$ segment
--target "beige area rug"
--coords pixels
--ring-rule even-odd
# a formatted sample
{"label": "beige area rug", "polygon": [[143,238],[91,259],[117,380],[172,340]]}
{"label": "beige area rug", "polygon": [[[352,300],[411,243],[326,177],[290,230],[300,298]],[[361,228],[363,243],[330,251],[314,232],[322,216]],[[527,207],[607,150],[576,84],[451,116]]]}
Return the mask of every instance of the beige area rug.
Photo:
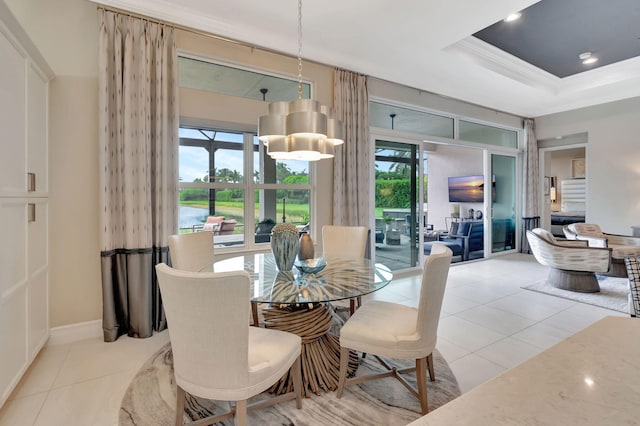
{"label": "beige area rug", "polygon": [[[421,416],[419,404],[416,398],[394,378],[385,378],[347,387],[341,399],[337,399],[334,391],[304,399],[301,410],[296,409],[294,400],[259,410],[249,411],[248,424],[256,425],[406,425]],[[175,387],[172,363],[171,344],[167,344],[151,357],[141,368],[129,386],[121,404],[119,419],[119,426],[169,426],[174,424],[175,400]],[[431,411],[460,395],[458,384],[448,365],[437,350],[434,354],[436,381],[428,381],[428,399]],[[228,403],[210,401],[189,396],[186,409],[192,419],[206,417],[212,412],[220,412],[228,410]],[[358,375],[379,368],[377,362],[368,356],[358,368]],[[271,396],[266,392],[254,398],[261,399]],[[230,420],[219,424],[232,425]]]}
{"label": "beige area rug", "polygon": [[628,314],[628,296],[630,291],[629,286],[628,279],[624,278],[597,276],[601,291],[598,293],[582,293],[559,289],[549,284],[544,280],[521,288],[547,294],[572,300],[579,302],[617,311]]}

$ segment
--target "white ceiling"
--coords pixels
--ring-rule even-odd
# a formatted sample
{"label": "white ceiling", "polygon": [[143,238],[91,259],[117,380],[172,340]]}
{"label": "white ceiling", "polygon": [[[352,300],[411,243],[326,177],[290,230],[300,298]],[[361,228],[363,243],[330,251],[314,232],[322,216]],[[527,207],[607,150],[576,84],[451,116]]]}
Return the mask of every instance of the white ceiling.
{"label": "white ceiling", "polygon": [[[531,6],[536,0],[406,0],[398,3],[385,0],[304,0],[303,5],[303,58],[369,75],[431,92],[523,116],[533,117],[623,99],[640,95],[640,57],[634,58],[560,79],[471,36],[476,32],[502,19],[510,13]],[[297,0],[92,0],[97,2],[296,56],[297,52]]]}

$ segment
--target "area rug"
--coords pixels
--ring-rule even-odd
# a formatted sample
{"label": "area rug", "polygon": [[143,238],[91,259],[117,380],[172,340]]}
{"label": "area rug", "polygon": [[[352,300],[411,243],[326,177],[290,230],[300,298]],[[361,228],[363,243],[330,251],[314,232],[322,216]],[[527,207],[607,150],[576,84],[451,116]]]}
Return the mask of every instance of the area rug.
{"label": "area rug", "polygon": [[[304,399],[300,410],[296,409],[295,400],[248,412],[248,423],[254,425],[394,425],[406,425],[421,416],[418,400],[394,378],[388,378],[346,387],[341,399],[337,399],[334,391]],[[152,356],[141,368],[130,384],[122,401],[119,416],[119,426],[172,426],[174,422],[176,391],[173,372],[171,346],[167,344]],[[458,384],[448,365],[437,350],[434,355],[436,381],[427,383],[429,408],[433,410],[460,395]],[[193,419],[204,418],[212,413],[227,411],[229,405],[225,402],[215,402],[189,396],[186,406],[187,413]],[[369,355],[358,368],[357,376],[379,369],[377,362]],[[272,397],[266,392],[254,398],[262,399]],[[219,424],[232,425],[233,421],[229,420]],[[405,366],[410,364],[397,364]]]}
{"label": "area rug", "polygon": [[559,289],[549,284],[544,280],[521,288],[573,300],[579,302],[617,311],[628,314],[628,304],[629,286],[627,278],[597,276],[600,287],[600,293],[582,293]]}

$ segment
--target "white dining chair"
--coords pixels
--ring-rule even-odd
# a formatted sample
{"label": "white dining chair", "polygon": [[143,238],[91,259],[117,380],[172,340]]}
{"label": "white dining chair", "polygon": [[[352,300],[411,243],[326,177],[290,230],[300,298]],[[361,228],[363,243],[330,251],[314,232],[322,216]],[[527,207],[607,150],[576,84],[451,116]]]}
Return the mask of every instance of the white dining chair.
{"label": "white dining chair", "polygon": [[[361,226],[346,226],[324,225],[322,229],[323,255],[325,259],[330,257],[345,258],[353,257],[364,258],[366,254],[368,235],[368,228]],[[358,307],[362,304],[360,296],[355,299],[350,299],[350,314],[352,315],[356,308],[356,301]]]}
{"label": "white dining chair", "polygon": [[212,265],[214,259],[213,232],[209,231],[170,235],[168,238],[171,263],[173,268],[181,270],[199,272],[208,265]]}
{"label": "white dining chair", "polygon": [[[428,413],[426,373],[428,369],[431,380],[435,380],[433,361],[433,353],[436,344],[439,319],[452,253],[445,245],[434,243],[430,255],[427,259],[423,272],[421,289],[417,309],[406,305],[374,300],[367,302],[348,319],[340,330],[340,370],[337,397],[341,398],[345,386],[370,380],[393,376],[402,382],[420,401],[422,414]],[[382,373],[347,378],[349,355],[350,350],[371,354],[388,370]],[[400,369],[393,368],[382,357],[407,360],[415,360],[415,367]],[[417,390],[412,387],[401,374],[416,372]]]}
{"label": "white dining chair", "polygon": [[[301,408],[302,386],[300,365],[301,338],[295,334],[266,328],[250,327],[246,320],[249,314],[250,286],[250,276],[246,271],[223,272],[193,272],[176,270],[163,263],[155,266],[167,320],[170,340],[173,353],[173,363],[177,392],[176,425],[182,425],[184,418],[185,393],[212,400],[235,402],[235,407],[228,412],[214,415],[205,420],[199,420],[193,424],[211,424],[234,417],[237,425],[246,425],[247,410],[264,407],[287,400],[296,399],[297,408]],[[247,405],[247,399],[268,389],[286,374],[292,374],[294,391]]]}
{"label": "white dining chair", "polygon": [[323,257],[353,257],[364,258],[366,253],[367,244],[368,228],[361,226],[345,226],[326,225],[322,227]]}

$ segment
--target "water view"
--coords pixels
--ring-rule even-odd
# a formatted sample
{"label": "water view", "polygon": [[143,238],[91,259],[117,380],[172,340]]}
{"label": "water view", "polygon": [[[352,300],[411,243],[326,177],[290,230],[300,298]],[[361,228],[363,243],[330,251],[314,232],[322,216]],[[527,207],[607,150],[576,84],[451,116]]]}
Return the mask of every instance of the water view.
{"label": "water view", "polygon": [[192,228],[194,225],[201,224],[205,221],[209,213],[208,209],[188,206],[179,205],[179,229]]}

